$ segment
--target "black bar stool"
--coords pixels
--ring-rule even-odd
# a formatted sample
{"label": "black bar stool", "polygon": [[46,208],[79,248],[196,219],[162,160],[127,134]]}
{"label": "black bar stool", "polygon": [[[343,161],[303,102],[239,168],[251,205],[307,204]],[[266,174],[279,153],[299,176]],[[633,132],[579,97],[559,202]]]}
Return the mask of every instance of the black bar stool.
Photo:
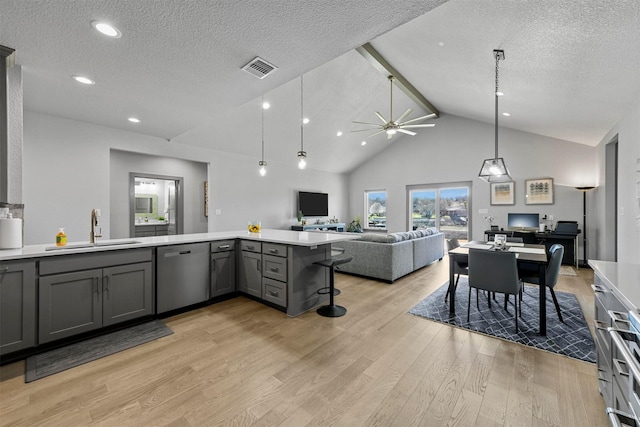
{"label": "black bar stool", "polygon": [[322,306],[317,309],[317,313],[325,317],[339,317],[345,315],[347,310],[345,308],[334,303],[334,296],[336,295],[334,283],[335,268],[339,265],[350,262],[354,257],[347,257],[331,258],[315,262],[314,264],[320,266],[330,268],[330,284],[328,292],[324,291],[324,287],[317,293],[329,293],[330,297],[329,305]]}

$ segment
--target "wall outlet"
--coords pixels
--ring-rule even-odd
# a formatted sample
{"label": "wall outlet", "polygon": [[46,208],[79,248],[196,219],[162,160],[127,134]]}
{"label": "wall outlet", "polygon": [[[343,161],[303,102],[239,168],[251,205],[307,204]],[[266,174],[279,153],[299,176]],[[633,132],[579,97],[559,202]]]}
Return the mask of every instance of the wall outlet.
{"label": "wall outlet", "polygon": [[488,209],[484,208],[486,209],[479,209],[478,212],[480,214],[486,214],[488,213]]}
{"label": "wall outlet", "polygon": [[221,211],[222,213],[221,209],[215,209],[215,215],[221,215]]}
{"label": "wall outlet", "polygon": [[548,220],[552,221],[554,220],[554,216],[552,215],[548,215],[547,218],[548,216]]}

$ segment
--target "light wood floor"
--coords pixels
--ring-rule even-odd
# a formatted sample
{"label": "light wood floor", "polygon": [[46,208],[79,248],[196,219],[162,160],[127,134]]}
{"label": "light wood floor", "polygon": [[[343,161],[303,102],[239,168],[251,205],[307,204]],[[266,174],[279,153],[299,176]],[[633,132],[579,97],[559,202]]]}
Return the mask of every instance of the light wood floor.
{"label": "light wood floor", "polygon": [[[23,361],[0,368],[0,425],[5,426],[284,426],[419,426],[608,426],[602,398],[598,391],[594,365],[458,329],[407,314],[408,310],[448,280],[448,266],[446,258],[390,285],[347,275],[337,274],[337,285],[343,292],[336,300],[349,309],[347,315],[337,319],[323,318],[312,312],[294,318],[242,297],[166,319],[175,334],[144,345],[25,385]],[[578,277],[561,276],[559,289],[576,293],[590,325],[593,318],[592,271],[580,269]],[[550,304],[549,315],[556,315]]]}

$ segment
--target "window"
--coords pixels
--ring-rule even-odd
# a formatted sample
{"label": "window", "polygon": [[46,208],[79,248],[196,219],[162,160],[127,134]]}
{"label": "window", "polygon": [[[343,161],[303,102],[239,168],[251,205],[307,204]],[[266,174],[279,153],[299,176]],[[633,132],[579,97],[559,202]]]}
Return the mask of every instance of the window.
{"label": "window", "polygon": [[457,238],[463,240],[468,240],[469,230],[468,218],[469,206],[470,183],[451,183],[449,184],[428,184],[408,187],[409,215],[409,230],[414,230],[423,227],[436,227],[445,234],[447,238]]}
{"label": "window", "polygon": [[364,217],[367,218],[365,224],[365,228],[382,230],[386,230],[386,191],[382,190],[378,190],[376,191],[365,191],[365,213]]}

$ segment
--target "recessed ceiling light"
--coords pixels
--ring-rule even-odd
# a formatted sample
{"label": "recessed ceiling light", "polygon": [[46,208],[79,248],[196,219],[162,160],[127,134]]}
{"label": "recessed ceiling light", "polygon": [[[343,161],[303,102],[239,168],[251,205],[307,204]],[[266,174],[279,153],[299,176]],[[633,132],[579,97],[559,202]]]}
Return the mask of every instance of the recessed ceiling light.
{"label": "recessed ceiling light", "polygon": [[102,21],[91,21],[92,27],[101,33],[109,37],[116,38],[120,38],[122,34],[118,29],[107,23]]}
{"label": "recessed ceiling light", "polygon": [[342,136],[343,132],[342,131],[338,131],[337,134],[338,137]]}
{"label": "recessed ceiling light", "polygon": [[266,102],[263,102],[262,107],[264,110],[265,108],[265,110],[270,108],[270,103],[265,101]]}
{"label": "recessed ceiling light", "polygon": [[80,83],[88,85],[92,85],[95,84],[95,81],[89,78],[82,76],[78,75],[74,75],[73,78],[75,80]]}
{"label": "recessed ceiling light", "polygon": [[497,91],[496,94],[498,96],[504,96],[504,93],[500,91]]}
{"label": "recessed ceiling light", "polygon": [[511,114],[507,112],[503,112],[502,115],[506,117],[510,117],[511,115]]}
{"label": "recessed ceiling light", "polygon": [[367,144],[367,141],[362,141],[361,144],[363,146]]}
{"label": "recessed ceiling light", "polygon": [[305,117],[304,119],[303,117],[303,124],[308,124],[310,122],[309,118]]}
{"label": "recessed ceiling light", "polygon": [[439,44],[438,45],[441,47],[442,47],[446,44],[445,43],[441,41],[437,43]]}
{"label": "recessed ceiling light", "polygon": [[128,120],[129,121],[133,123],[140,123],[140,120],[137,118],[133,117],[129,117]]}

